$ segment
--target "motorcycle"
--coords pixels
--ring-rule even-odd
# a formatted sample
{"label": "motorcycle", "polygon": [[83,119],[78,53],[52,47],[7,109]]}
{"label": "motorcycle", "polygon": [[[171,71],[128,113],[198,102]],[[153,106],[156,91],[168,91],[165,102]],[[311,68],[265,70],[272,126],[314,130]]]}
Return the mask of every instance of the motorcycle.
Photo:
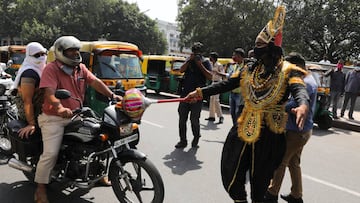
{"label": "motorcycle", "polygon": [[[11,149],[11,145],[9,137],[9,132],[6,126],[10,121],[16,120],[18,119],[17,114],[17,110],[16,106],[12,101],[11,96],[5,93],[8,90],[4,86],[3,91],[0,90],[0,157],[1,163],[6,163],[11,156],[12,152]],[[1,86],[4,84],[0,84],[0,88],[2,90]]]}
{"label": "motorcycle", "polygon": [[[90,189],[100,180],[106,176],[108,176],[117,199],[122,203],[133,202],[146,202],[161,203],[164,199],[164,188],[163,181],[159,172],[151,161],[147,158],[145,154],[136,149],[136,145],[139,142],[140,134],[138,127],[138,123],[131,114],[124,109],[121,102],[112,102],[109,106],[105,108],[101,119],[89,107],[83,107],[79,99],[71,97],[70,91],[64,90],[57,90],[55,96],[60,99],[75,99],[79,101],[81,108],[74,111],[74,115],[71,123],[66,126],[57,162],[51,174],[51,181],[61,182],[72,188],[76,188]],[[21,170],[28,180],[34,181],[36,167],[41,151],[41,140],[39,132],[30,140],[18,139],[17,130],[25,124],[18,121],[12,121],[8,125],[12,147],[18,158],[11,158],[8,163],[10,167]]]}

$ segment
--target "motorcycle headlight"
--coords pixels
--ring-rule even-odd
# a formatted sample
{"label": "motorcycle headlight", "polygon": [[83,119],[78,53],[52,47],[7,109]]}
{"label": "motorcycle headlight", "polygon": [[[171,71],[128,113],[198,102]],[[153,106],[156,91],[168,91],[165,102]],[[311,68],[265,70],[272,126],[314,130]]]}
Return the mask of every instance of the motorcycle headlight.
{"label": "motorcycle headlight", "polygon": [[120,136],[126,136],[132,133],[133,131],[132,123],[130,123],[128,124],[121,125],[119,126]]}

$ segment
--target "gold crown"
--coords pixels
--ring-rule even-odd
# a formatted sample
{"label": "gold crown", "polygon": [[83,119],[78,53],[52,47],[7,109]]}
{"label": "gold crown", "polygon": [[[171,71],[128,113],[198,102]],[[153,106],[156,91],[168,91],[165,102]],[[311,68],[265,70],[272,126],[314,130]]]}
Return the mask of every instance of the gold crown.
{"label": "gold crown", "polygon": [[274,16],[274,18],[267,23],[267,24],[261,31],[258,35],[256,39],[256,42],[261,41],[267,43],[268,43],[275,38],[276,35],[282,32],[285,16],[286,11],[284,6],[278,6],[276,10]]}

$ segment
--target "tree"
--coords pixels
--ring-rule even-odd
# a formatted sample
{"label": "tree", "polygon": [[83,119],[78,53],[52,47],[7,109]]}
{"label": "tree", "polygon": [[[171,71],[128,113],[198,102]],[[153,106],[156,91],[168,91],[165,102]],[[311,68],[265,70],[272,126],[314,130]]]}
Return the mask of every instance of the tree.
{"label": "tree", "polygon": [[0,29],[0,36],[5,37],[9,37],[12,41],[14,37],[18,36],[18,30],[20,30],[21,26],[16,19],[17,16],[15,11],[16,5],[16,0],[0,0]]}
{"label": "tree", "polygon": [[[1,11],[7,11],[2,13],[6,18],[11,20],[14,26],[3,31],[0,35],[20,36],[18,30],[25,43],[32,41],[37,41],[49,48],[56,39],[63,35],[73,35],[81,40],[88,41],[103,38],[110,40],[123,41],[134,43],[142,50],[147,53],[152,52],[162,54],[165,50],[166,41],[156,26],[155,22],[140,12],[137,4],[130,4],[121,0],[89,0],[85,1],[67,0],[23,0],[11,1],[2,0]],[[6,20],[0,22],[2,26],[10,23]]]}
{"label": "tree", "polygon": [[181,32],[181,45],[184,46],[190,47],[193,42],[200,41],[204,43],[207,47],[207,51],[217,51],[221,57],[230,57],[235,48],[241,47],[248,51],[253,48],[256,36],[272,16],[273,4],[267,1],[257,0],[256,1],[250,0],[193,0],[189,1],[183,0],[179,2],[180,12],[178,16],[178,19]]}
{"label": "tree", "polygon": [[284,38],[292,43],[286,48],[303,53],[309,60],[320,60],[325,53],[332,62],[336,62],[339,58],[345,59],[354,58],[359,55],[359,38],[360,30],[358,25],[360,22],[359,12],[360,14],[360,6],[356,0],[341,1],[331,0],[319,0],[303,1],[295,0],[290,1],[286,1],[288,10],[287,15],[287,20],[288,30],[290,30]]}
{"label": "tree", "polygon": [[[284,28],[283,45],[285,52],[296,51],[301,53],[309,60],[319,61],[326,53],[332,62],[336,62],[339,58],[348,59],[354,59],[360,56],[360,5],[357,0],[283,0],[287,10]],[[256,36],[266,23],[272,18],[275,6],[281,3],[280,1],[248,0],[180,0],[179,3],[180,12],[178,18],[181,34],[181,45],[189,47],[194,41],[202,41],[207,47],[207,51],[216,51],[222,56],[230,56],[234,47],[241,47],[248,51],[253,47]]]}

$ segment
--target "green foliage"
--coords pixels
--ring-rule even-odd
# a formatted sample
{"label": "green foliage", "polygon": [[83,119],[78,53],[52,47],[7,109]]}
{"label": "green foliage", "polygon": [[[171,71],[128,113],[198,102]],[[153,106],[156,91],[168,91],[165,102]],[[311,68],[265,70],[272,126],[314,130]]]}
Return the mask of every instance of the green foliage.
{"label": "green foliage", "polygon": [[307,60],[319,61],[325,53],[327,54],[330,60],[335,63],[339,58],[348,59],[353,59],[360,56],[360,5],[357,0],[285,0],[281,1],[251,0],[179,0],[180,12],[178,17],[181,33],[181,45],[189,47],[194,41],[202,41],[207,48],[207,51],[217,51],[222,57],[229,57],[235,47],[241,47],[247,50],[251,49],[254,45],[254,40],[259,32],[272,17],[274,12],[275,6],[281,2],[285,5],[287,10],[283,36],[283,46],[285,54],[291,51],[296,51],[303,54]]}
{"label": "green foliage", "polygon": [[56,39],[63,35],[73,35],[80,39],[85,41],[96,40],[100,38],[106,38],[107,40],[124,41],[136,44],[143,52],[148,53],[148,52],[161,54],[165,51],[166,41],[156,26],[155,22],[141,12],[136,4],[130,4],[121,0],[23,0],[0,0],[1,18],[0,26],[6,29],[1,29],[0,36],[9,36],[13,37],[21,35],[25,43],[32,41],[37,41],[49,48]]}
{"label": "green foliage", "polygon": [[221,57],[231,57],[233,50],[238,47],[242,47],[245,50],[249,50],[253,47],[256,36],[272,16],[274,8],[270,2],[258,0],[194,0],[188,1],[184,0],[179,2],[181,11],[178,17],[181,33],[181,42],[182,46],[190,47],[193,42],[200,41],[207,47],[207,52],[212,51],[217,51]]}
{"label": "green foliage", "polygon": [[360,6],[357,0],[337,1],[339,0],[310,0],[306,1],[294,0],[285,1],[288,9],[286,23],[287,25],[284,39],[287,43],[286,49],[289,51],[297,51],[304,54],[307,59],[316,61],[321,59],[324,54],[328,55],[329,59],[335,64],[339,58],[350,60],[358,57],[360,53],[360,30],[359,26],[360,20]]}

